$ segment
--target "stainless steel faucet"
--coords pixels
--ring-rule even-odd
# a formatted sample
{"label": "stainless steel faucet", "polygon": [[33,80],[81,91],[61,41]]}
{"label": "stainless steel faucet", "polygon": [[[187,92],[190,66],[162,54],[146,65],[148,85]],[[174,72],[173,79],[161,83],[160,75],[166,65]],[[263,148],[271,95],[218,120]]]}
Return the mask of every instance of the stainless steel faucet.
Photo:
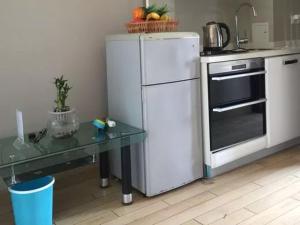
{"label": "stainless steel faucet", "polygon": [[235,20],[236,36],[236,45],[237,49],[240,49],[241,48],[241,44],[244,44],[249,42],[249,39],[247,38],[240,39],[238,24],[238,14],[241,8],[246,7],[247,7],[251,8],[253,12],[253,16],[256,17],[257,15],[255,7],[252,4],[248,3],[242,3],[236,11],[235,14]]}

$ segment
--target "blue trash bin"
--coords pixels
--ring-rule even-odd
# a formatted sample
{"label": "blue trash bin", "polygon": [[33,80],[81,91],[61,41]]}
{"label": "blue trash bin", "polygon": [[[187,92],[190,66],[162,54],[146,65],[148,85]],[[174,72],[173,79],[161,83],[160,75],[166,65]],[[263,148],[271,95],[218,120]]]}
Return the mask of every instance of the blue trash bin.
{"label": "blue trash bin", "polygon": [[27,182],[16,184],[8,188],[11,195],[12,204],[13,208],[15,223],[17,225],[52,225],[53,220],[52,216],[53,212],[53,187],[55,180],[52,176],[47,176]]}

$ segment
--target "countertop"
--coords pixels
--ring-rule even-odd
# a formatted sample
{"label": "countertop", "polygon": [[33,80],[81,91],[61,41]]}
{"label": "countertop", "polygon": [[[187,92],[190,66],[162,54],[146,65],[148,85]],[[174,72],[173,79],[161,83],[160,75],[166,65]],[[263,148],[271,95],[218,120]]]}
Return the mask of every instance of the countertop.
{"label": "countertop", "polygon": [[226,61],[238,60],[245,59],[263,57],[261,58],[266,58],[278,56],[296,54],[300,53],[300,47],[282,47],[278,48],[274,48],[270,50],[258,50],[241,53],[228,54],[213,56],[201,56],[201,63],[212,63]]}

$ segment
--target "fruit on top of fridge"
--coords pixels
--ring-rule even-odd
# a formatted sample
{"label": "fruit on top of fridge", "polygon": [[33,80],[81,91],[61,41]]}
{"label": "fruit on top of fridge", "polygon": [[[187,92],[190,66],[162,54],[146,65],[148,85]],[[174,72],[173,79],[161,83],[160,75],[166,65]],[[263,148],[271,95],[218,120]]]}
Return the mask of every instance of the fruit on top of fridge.
{"label": "fruit on top of fridge", "polygon": [[157,12],[158,9],[157,8],[155,4],[153,4],[149,6],[144,8],[145,12],[145,14],[146,16],[151,13],[153,12]]}
{"label": "fruit on top of fridge", "polygon": [[170,21],[171,19],[171,17],[169,15],[165,14],[161,16],[160,19],[161,20],[166,21]]}
{"label": "fruit on top of fridge", "polygon": [[165,5],[159,8],[158,8],[156,12],[161,16],[167,14],[169,11],[166,3]]}
{"label": "fruit on top of fridge", "polygon": [[146,18],[146,20],[159,20],[160,19],[160,15],[158,13],[154,12],[153,12],[149,14],[148,14]]}
{"label": "fruit on top of fridge", "polygon": [[147,7],[138,7],[133,9],[132,14],[132,18],[134,22],[138,21],[149,20],[161,20],[168,21],[172,19],[167,15],[168,11],[168,9],[167,4],[164,5],[160,7],[158,7],[154,4],[151,5]]}
{"label": "fruit on top of fridge", "polygon": [[138,7],[134,9],[133,8],[132,14],[133,20],[136,21],[140,21],[144,19],[145,17],[145,11],[144,7]]}

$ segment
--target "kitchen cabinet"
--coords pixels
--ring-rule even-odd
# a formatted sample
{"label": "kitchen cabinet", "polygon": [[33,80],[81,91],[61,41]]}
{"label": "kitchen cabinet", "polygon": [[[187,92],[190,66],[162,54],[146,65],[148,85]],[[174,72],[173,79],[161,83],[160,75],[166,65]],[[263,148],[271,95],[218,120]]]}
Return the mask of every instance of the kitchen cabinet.
{"label": "kitchen cabinet", "polygon": [[267,127],[267,131],[269,139],[269,147],[275,146],[298,137],[300,136],[300,54],[293,55],[277,57],[266,59],[267,77]]}

